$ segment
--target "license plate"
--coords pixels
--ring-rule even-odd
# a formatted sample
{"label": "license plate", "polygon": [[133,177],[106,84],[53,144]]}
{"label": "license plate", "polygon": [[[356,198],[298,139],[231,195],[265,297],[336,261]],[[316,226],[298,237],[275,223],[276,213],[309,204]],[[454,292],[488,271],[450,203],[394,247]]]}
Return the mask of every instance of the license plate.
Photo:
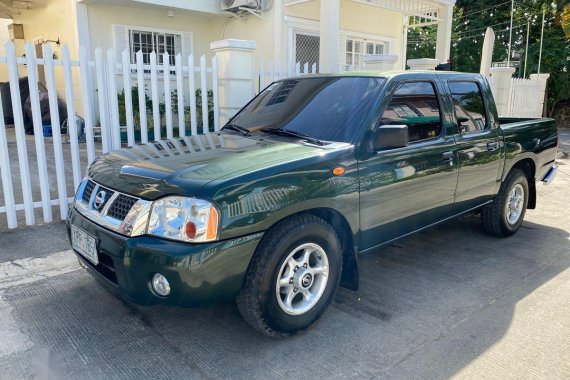
{"label": "license plate", "polygon": [[72,225],[71,228],[72,245],[73,249],[89,260],[95,265],[99,264],[98,263],[98,258],[96,246],[96,239],[84,231]]}

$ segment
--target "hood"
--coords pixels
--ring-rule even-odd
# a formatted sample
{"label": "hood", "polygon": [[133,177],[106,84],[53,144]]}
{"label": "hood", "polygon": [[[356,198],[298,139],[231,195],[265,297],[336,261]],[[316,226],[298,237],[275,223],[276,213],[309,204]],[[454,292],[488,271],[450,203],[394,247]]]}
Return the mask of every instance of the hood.
{"label": "hood", "polygon": [[159,141],[117,150],[99,157],[90,166],[88,175],[95,181],[110,188],[146,199],[153,200],[168,194],[191,195],[207,183],[243,170],[255,170],[277,163],[321,153],[323,148],[272,139],[259,139],[231,134],[214,133],[215,134],[186,137]]}

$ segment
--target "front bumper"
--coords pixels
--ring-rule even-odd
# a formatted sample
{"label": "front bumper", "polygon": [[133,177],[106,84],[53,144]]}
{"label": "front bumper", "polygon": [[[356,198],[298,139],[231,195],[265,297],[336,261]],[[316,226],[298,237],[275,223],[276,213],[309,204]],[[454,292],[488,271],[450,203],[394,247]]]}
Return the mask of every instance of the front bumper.
{"label": "front bumper", "polygon": [[[68,214],[67,223],[68,235],[71,240],[70,229],[73,224],[96,238],[99,263],[97,267],[77,252],[75,253],[92,274],[121,295],[138,304],[146,304],[161,303],[185,307],[224,302],[235,299],[241,288],[251,258],[263,234],[259,233],[229,240],[202,244],[193,244],[171,241],[149,236],[127,237],[111,231],[92,222],[79,213],[72,205]],[[166,297],[157,296],[151,289],[150,282],[154,273],[160,273],[168,279],[171,289],[170,295]]]}

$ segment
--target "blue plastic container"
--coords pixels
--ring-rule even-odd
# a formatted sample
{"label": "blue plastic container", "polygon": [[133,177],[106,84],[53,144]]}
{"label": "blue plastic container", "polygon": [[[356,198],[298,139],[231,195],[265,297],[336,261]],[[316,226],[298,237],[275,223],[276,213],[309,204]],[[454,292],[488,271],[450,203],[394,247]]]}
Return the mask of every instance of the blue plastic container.
{"label": "blue plastic container", "polygon": [[52,126],[50,125],[43,125],[43,133],[44,137],[51,137],[52,135]]}

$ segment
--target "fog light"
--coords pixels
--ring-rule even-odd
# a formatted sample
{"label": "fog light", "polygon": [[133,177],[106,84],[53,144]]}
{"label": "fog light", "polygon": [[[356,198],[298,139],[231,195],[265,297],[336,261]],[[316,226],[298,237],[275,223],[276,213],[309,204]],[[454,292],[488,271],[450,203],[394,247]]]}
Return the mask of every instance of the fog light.
{"label": "fog light", "polygon": [[158,273],[155,273],[152,279],[152,287],[155,292],[159,295],[164,297],[169,295],[170,293],[170,287],[169,283],[166,278],[162,275]]}

